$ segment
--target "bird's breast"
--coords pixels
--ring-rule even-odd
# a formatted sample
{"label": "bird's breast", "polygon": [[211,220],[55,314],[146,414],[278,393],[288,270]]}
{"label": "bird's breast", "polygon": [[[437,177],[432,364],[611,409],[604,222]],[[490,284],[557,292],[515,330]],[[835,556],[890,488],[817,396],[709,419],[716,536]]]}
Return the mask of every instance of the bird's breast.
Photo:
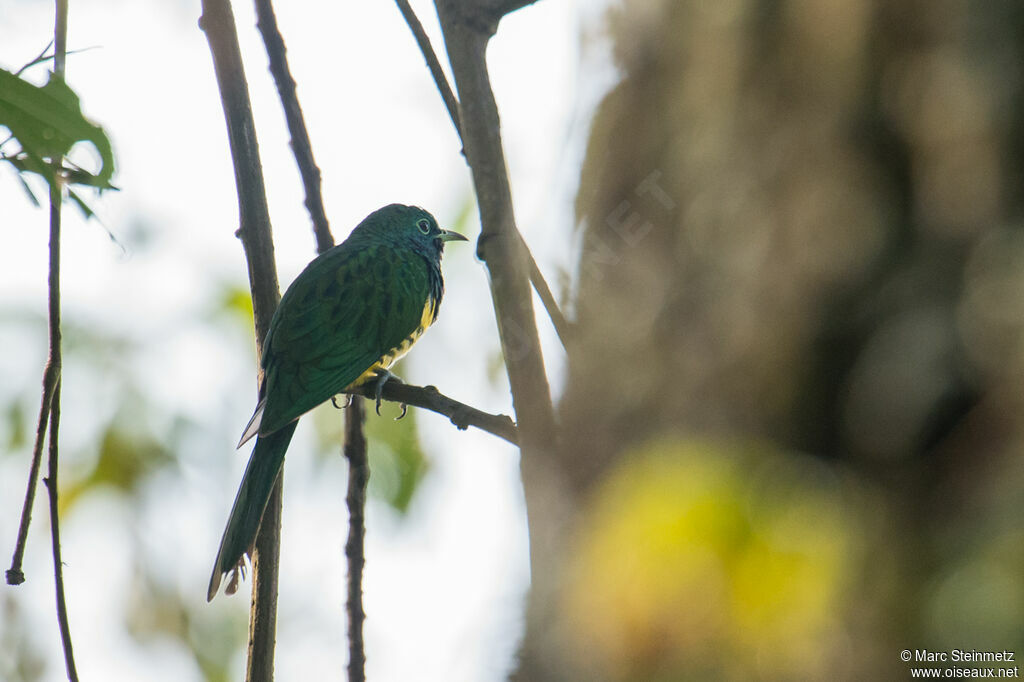
{"label": "bird's breast", "polygon": [[436,299],[429,297],[425,305],[421,317],[420,323],[414,331],[407,336],[395,347],[387,351],[372,365],[344,390],[348,391],[375,379],[379,370],[388,370],[402,357],[406,354],[436,318],[438,305]]}

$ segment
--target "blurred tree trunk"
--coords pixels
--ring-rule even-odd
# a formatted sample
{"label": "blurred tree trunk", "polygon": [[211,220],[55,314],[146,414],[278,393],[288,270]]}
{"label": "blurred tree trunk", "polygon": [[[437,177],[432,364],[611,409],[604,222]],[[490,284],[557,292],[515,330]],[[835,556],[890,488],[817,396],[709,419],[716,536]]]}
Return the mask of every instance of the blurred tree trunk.
{"label": "blurred tree trunk", "polygon": [[[1020,390],[1008,390],[1024,366],[1017,344],[1024,336],[1018,269],[1023,263],[1024,88],[1024,9],[1009,0],[976,6],[954,1],[878,0],[721,3],[629,0],[609,13],[615,56],[624,78],[603,100],[594,122],[576,204],[582,239],[577,307],[579,344],[571,353],[567,389],[559,406],[565,437],[557,464],[583,504],[575,518],[577,532],[588,523],[586,503],[628,450],[673,434],[756,438],[833,463],[882,495],[890,534],[870,537],[870,551],[897,556],[900,597],[882,604],[883,592],[865,597],[887,621],[859,623],[855,645],[861,675],[897,675],[895,641],[921,644],[929,634],[924,586],[942,572],[949,548],[937,539],[954,506],[971,506],[970,487],[1004,471],[1009,443],[1024,442],[1020,426],[1006,413],[1024,407]],[[623,678],[600,664],[601,653],[581,642],[588,624],[562,622],[544,632],[529,631],[526,642],[547,642],[524,651],[522,680]],[[540,585],[542,593],[563,594],[571,585]],[[561,580],[558,570],[533,581]]]}

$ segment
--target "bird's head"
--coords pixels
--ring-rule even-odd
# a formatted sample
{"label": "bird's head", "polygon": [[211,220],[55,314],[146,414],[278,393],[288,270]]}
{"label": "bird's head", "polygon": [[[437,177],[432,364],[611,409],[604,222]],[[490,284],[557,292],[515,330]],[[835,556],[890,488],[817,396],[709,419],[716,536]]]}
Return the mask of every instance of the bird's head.
{"label": "bird's head", "polygon": [[399,204],[391,204],[380,209],[369,215],[356,230],[373,233],[375,237],[410,247],[426,256],[439,258],[443,251],[444,243],[450,241],[467,241],[466,237],[459,233],[440,228],[435,218],[427,211],[418,207]]}

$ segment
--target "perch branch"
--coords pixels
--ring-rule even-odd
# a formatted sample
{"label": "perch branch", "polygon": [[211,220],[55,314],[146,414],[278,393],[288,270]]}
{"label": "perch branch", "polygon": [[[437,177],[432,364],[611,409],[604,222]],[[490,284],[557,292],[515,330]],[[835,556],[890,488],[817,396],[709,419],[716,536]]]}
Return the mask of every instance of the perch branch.
{"label": "perch branch", "polygon": [[[505,440],[514,445],[519,445],[519,431],[514,421],[506,415],[498,415],[487,413],[453,399],[441,393],[433,386],[421,387],[389,380],[384,385],[381,396],[385,400],[423,408],[445,416],[461,431],[473,426]],[[367,384],[356,389],[352,393],[373,399],[375,389],[374,384]]]}

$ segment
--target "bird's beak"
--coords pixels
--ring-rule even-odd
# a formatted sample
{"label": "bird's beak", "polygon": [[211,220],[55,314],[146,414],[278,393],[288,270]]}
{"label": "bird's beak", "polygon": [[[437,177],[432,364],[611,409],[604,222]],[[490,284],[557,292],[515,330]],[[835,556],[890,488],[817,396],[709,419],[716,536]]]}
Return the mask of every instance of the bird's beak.
{"label": "bird's beak", "polygon": [[468,241],[468,238],[461,234],[450,230],[442,230],[440,236],[441,242],[454,241]]}

